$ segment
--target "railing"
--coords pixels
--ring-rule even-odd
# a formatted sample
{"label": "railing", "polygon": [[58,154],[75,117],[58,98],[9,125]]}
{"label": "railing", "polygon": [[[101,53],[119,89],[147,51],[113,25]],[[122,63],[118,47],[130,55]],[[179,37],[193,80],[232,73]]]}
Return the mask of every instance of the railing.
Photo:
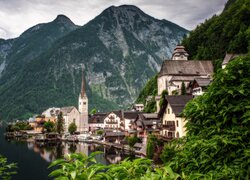
{"label": "railing", "polygon": [[106,121],[106,124],[118,124],[118,121]]}
{"label": "railing", "polygon": [[176,129],[175,130],[175,125],[173,125],[163,124],[162,127],[164,129],[170,130],[171,131],[175,131]]}

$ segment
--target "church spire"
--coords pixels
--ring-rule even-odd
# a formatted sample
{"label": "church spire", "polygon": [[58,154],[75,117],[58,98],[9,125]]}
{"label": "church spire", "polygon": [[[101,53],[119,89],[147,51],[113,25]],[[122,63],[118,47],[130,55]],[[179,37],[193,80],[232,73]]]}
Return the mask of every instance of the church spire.
{"label": "church spire", "polygon": [[83,99],[84,96],[86,96],[86,85],[85,80],[84,73],[82,70],[82,82],[80,95]]}

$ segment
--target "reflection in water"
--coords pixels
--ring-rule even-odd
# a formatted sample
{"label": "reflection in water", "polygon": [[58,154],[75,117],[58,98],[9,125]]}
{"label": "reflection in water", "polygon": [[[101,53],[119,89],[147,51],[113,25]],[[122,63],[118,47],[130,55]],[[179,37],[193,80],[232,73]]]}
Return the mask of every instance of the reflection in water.
{"label": "reflection in water", "polygon": [[101,146],[103,145],[84,143],[66,143],[66,142],[55,144],[47,145],[49,144],[31,142],[27,142],[27,145],[28,149],[32,150],[37,153],[39,153],[42,158],[48,162],[51,162],[55,160],[55,159],[62,158],[64,155],[72,153],[83,153],[87,155],[92,154],[90,153],[97,151],[101,151],[105,153],[103,154],[97,155],[96,158],[97,162],[99,162],[105,164],[112,164],[120,162],[122,160],[127,157],[123,152],[114,148],[107,147]]}

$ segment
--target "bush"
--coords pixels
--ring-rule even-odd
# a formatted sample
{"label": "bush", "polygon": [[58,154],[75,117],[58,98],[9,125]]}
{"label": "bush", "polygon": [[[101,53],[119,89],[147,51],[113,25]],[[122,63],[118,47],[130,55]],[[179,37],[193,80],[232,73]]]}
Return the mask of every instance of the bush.
{"label": "bush", "polygon": [[68,130],[71,135],[75,133],[77,129],[77,127],[75,123],[73,122],[69,125]]}

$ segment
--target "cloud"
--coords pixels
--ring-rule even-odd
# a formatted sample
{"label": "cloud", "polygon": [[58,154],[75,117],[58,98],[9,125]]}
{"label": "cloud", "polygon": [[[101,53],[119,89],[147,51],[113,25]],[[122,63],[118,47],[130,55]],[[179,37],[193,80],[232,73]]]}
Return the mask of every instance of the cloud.
{"label": "cloud", "polygon": [[102,12],[105,9],[112,5],[118,6],[124,4],[136,5],[146,13],[156,18],[169,20],[177,24],[190,30],[195,28],[200,23],[214,14],[222,12],[226,0],[212,0],[208,1],[202,0],[180,0],[176,1],[170,0],[98,0],[47,0],[0,0],[0,26],[2,30],[0,30],[0,38],[11,38],[16,37],[29,28],[37,24],[51,21],[59,14],[63,14],[69,17],[75,24],[82,25],[86,23]]}

